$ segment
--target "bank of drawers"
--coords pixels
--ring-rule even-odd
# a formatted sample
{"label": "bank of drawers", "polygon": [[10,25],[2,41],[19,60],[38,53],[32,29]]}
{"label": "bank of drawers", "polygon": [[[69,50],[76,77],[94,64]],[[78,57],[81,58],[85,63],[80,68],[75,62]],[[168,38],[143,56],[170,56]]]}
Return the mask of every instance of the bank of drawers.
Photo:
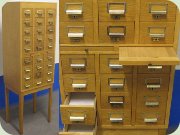
{"label": "bank of drawers", "polygon": [[[136,27],[135,29],[136,0],[125,0],[121,1],[113,0],[98,0],[99,16],[99,29],[98,27],[99,35],[99,43],[106,44],[134,44],[135,33]],[[140,28],[139,43],[144,44],[172,44],[174,41],[174,33],[176,17],[176,6],[169,2],[165,2],[162,0],[158,1],[154,0],[141,0],[140,5]],[[60,12],[63,14],[59,17],[63,22],[60,23],[60,42],[63,44],[89,44],[94,43],[94,37],[93,39],[94,34],[93,19],[93,10],[92,1],[82,0],[73,1],[71,0],[66,1],[62,0],[61,3],[61,7]]]}
{"label": "bank of drawers", "polygon": [[22,51],[23,57],[22,66],[22,89],[29,89],[49,84],[49,83],[53,83],[54,79],[54,57],[55,35],[55,24],[56,11],[55,9],[47,8],[38,8],[40,9],[32,8],[23,8],[22,11],[22,42]]}

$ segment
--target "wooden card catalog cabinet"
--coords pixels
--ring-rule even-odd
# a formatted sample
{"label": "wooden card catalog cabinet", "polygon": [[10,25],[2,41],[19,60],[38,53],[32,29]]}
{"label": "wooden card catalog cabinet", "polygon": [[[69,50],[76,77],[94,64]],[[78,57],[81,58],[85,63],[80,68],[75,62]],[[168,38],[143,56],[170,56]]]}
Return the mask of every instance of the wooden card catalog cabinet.
{"label": "wooden card catalog cabinet", "polygon": [[[8,2],[3,8],[3,47],[4,69],[4,76],[6,88],[6,100],[7,110],[6,114],[7,116],[7,120],[9,119],[8,104],[8,91],[10,90],[14,92],[19,95],[20,101],[20,110],[19,114],[20,124],[20,133],[23,133],[23,100],[24,96],[30,94],[34,93],[34,105],[36,104],[35,97],[36,92],[46,89],[50,89],[50,95],[49,106],[51,104],[51,100],[52,88],[54,80],[54,61],[55,55],[56,30],[55,32],[56,24],[56,3],[42,3],[20,2]],[[50,115],[50,106],[49,107],[49,117]]]}
{"label": "wooden card catalog cabinet", "polygon": [[[75,0],[60,0],[60,81],[62,102],[61,111],[62,122],[64,123],[64,131],[59,133],[61,135],[79,135],[83,134],[94,135],[137,135],[166,135],[166,131],[168,127],[172,95],[175,66],[179,64],[179,59],[176,54],[178,43],[180,18],[178,18],[179,14],[179,10],[175,4],[167,0]],[[63,110],[68,110],[71,106],[73,111],[78,112],[71,117]],[[70,106],[69,101],[72,95],[77,100],[72,100],[74,103]],[[87,122],[89,118],[88,113],[92,113],[91,123]],[[85,102],[85,96],[89,98],[89,102]],[[76,127],[76,130],[71,130],[73,126]],[[90,112],[90,106],[94,108]],[[89,129],[87,132],[83,127]],[[92,101],[96,98],[96,102]],[[72,123],[68,122],[72,119]]]}

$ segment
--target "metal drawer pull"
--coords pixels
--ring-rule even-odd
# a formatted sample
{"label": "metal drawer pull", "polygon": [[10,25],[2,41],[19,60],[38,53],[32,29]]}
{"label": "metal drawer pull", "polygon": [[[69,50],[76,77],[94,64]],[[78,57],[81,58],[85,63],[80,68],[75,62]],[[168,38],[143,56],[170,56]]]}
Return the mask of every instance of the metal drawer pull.
{"label": "metal drawer pull", "polygon": [[125,15],[126,11],[126,3],[120,2],[116,2],[112,3],[108,3],[107,6],[107,11],[110,15],[114,15],[116,16],[119,15],[117,16],[124,15]]}
{"label": "metal drawer pull", "polygon": [[71,64],[70,66],[73,68],[85,68],[85,64]]}
{"label": "metal drawer pull", "polygon": [[167,11],[151,11],[151,14],[156,15],[166,15],[167,13]]}
{"label": "metal drawer pull", "polygon": [[43,15],[43,11],[41,10],[37,10],[37,14],[39,15]]}
{"label": "metal drawer pull", "polygon": [[28,69],[25,69],[25,72],[30,72],[32,70]]}
{"label": "metal drawer pull", "polygon": [[65,13],[68,15],[72,16],[73,18],[77,18],[79,16],[83,14],[83,3],[66,3],[65,8]]}
{"label": "metal drawer pull", "polygon": [[48,21],[49,25],[53,25],[54,23],[54,21],[50,20]]}
{"label": "metal drawer pull", "polygon": [[161,87],[161,85],[159,84],[148,84],[147,87],[149,89],[157,89]]}
{"label": "metal drawer pull", "polygon": [[144,121],[146,123],[157,123],[158,119],[156,118],[145,118]]}
{"label": "metal drawer pull", "polygon": [[53,79],[48,79],[47,82],[51,82],[52,80]]}
{"label": "metal drawer pull", "polygon": [[51,72],[46,73],[49,75],[53,73]]}
{"label": "metal drawer pull", "polygon": [[41,38],[37,38],[37,41],[40,42],[44,39]]}
{"label": "metal drawer pull", "polygon": [[125,36],[125,33],[111,33],[110,31],[109,36],[116,36],[114,37],[118,36],[117,37]]}
{"label": "metal drawer pull", "polygon": [[23,49],[26,51],[24,52],[27,52],[32,51],[30,50],[32,49],[28,48]]}
{"label": "metal drawer pull", "polygon": [[25,10],[24,13],[26,16],[30,16],[31,12],[31,10]]}
{"label": "metal drawer pull", "polygon": [[148,106],[159,106],[159,102],[146,102],[145,105]]}
{"label": "metal drawer pull", "polygon": [[115,38],[125,37],[126,27],[124,26],[108,26],[107,29],[107,33],[110,37]]}
{"label": "metal drawer pull", "polygon": [[43,68],[41,66],[37,66],[38,71],[39,70]]}
{"label": "metal drawer pull", "polygon": [[52,67],[54,65],[48,64],[48,67]]}
{"label": "metal drawer pull", "polygon": [[26,77],[25,80],[30,80],[32,78],[30,77]]}
{"label": "metal drawer pull", "polygon": [[123,122],[123,118],[110,118],[110,121],[113,123],[119,123]]}
{"label": "metal drawer pull", "polygon": [[82,89],[87,87],[87,84],[72,84],[72,87],[78,89]]}
{"label": "metal drawer pull", "polygon": [[49,56],[48,59],[49,60],[50,60],[54,57]]}
{"label": "metal drawer pull", "polygon": [[109,14],[112,15],[124,15],[125,14],[125,10],[109,10]]}
{"label": "metal drawer pull", "polygon": [[54,30],[52,29],[48,29],[49,32],[54,32]]}
{"label": "metal drawer pull", "polygon": [[110,101],[109,103],[113,105],[117,105],[115,104],[121,105],[125,103],[122,101]]}
{"label": "metal drawer pull", "polygon": [[48,48],[53,48],[53,46],[52,45],[48,45]]}
{"label": "metal drawer pull", "polygon": [[150,65],[152,66],[148,66],[148,69],[162,69],[164,67],[162,66],[156,66]]}
{"label": "metal drawer pull", "polygon": [[49,9],[48,14],[52,16],[54,12],[52,11],[54,10],[50,10]]}
{"label": "metal drawer pull", "polygon": [[157,19],[160,15],[161,16],[167,15],[168,8],[168,4],[164,3],[160,3],[158,4],[150,4],[149,7],[149,13],[150,13],[156,17]]}
{"label": "metal drawer pull", "polygon": [[24,34],[30,34],[30,31],[28,30],[23,31],[26,33]]}
{"label": "metal drawer pull", "polygon": [[35,83],[38,85],[42,84],[41,80],[40,82]]}
{"label": "metal drawer pull", "polygon": [[51,37],[49,37],[48,40],[52,41],[54,39]]}
{"label": "metal drawer pull", "polygon": [[84,33],[68,33],[68,37],[71,38],[83,38],[84,37]]}
{"label": "metal drawer pull", "polygon": [[27,45],[28,42],[29,44],[31,40],[29,39],[24,39],[24,40]]}
{"label": "metal drawer pull", "polygon": [[151,34],[150,32],[150,37],[153,38],[164,38],[165,36],[165,34]]}
{"label": "metal drawer pull", "polygon": [[81,10],[66,10],[66,14],[69,15],[82,15],[83,11]]}
{"label": "metal drawer pull", "polygon": [[118,89],[119,87],[119,89],[124,87],[124,84],[110,84],[110,87],[114,89]]}
{"label": "metal drawer pull", "polygon": [[28,88],[32,85],[25,85],[25,88]]}
{"label": "metal drawer pull", "polygon": [[76,116],[78,117],[72,116],[70,116],[70,121],[73,122],[84,122],[85,121],[85,117],[84,116],[80,117]]}
{"label": "metal drawer pull", "polygon": [[23,23],[27,26],[30,26],[30,21],[26,21]]}
{"label": "metal drawer pull", "polygon": [[37,61],[37,62],[41,62],[43,59],[42,58],[38,58]]}
{"label": "metal drawer pull", "polygon": [[123,69],[123,65],[115,64],[109,64],[109,67],[112,69]]}

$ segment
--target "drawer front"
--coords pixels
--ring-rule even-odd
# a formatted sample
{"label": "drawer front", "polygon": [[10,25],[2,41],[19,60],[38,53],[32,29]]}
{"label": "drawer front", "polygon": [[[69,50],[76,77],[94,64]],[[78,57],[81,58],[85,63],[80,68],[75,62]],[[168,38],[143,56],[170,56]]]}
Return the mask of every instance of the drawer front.
{"label": "drawer front", "polygon": [[42,35],[40,36],[44,35],[45,31],[45,27],[43,26],[37,26],[39,27],[34,27],[34,32],[35,36]]}
{"label": "drawer front", "polygon": [[46,11],[46,17],[49,18],[56,18],[56,9],[51,8],[47,8]]}
{"label": "drawer front", "polygon": [[85,74],[87,75],[81,74],[82,75],[78,74],[78,75],[67,74],[63,76],[64,80],[64,90],[67,92],[95,92],[95,75],[91,74]]}
{"label": "drawer front", "polygon": [[101,75],[101,92],[130,92],[131,94],[132,90],[132,75],[128,74],[119,74],[109,75],[105,74],[107,75]]}
{"label": "drawer front", "polygon": [[100,55],[100,72],[103,73],[132,73],[132,67],[130,66],[124,66],[119,63],[119,56],[117,55]]}
{"label": "drawer front", "polygon": [[22,89],[28,89],[33,87],[33,74],[32,65],[28,65],[30,66],[25,66],[23,67],[22,76]]}
{"label": "drawer front", "polygon": [[171,67],[169,66],[155,65],[151,65],[147,66],[139,66],[138,69],[138,73],[151,73],[149,74],[154,73],[170,73],[171,69]]}
{"label": "drawer front", "polygon": [[63,22],[61,23],[60,24],[60,43],[63,44],[86,44],[93,43],[94,39],[93,34],[93,23],[91,22],[83,22],[85,23],[79,22],[74,23],[70,22]]}
{"label": "drawer front", "polygon": [[94,108],[92,107],[74,107],[66,105],[67,106],[61,105],[60,109],[61,111],[62,122],[65,124],[85,124],[94,125],[95,123],[96,113]]}
{"label": "drawer front", "polygon": [[55,26],[56,22],[55,18],[47,18],[46,21],[46,26]]}
{"label": "drawer front", "polygon": [[122,1],[116,0],[100,0],[99,3],[99,17],[100,21],[134,21],[135,17],[134,19],[135,13],[136,12],[135,9],[136,5],[134,0],[120,0]]}
{"label": "drawer front", "polygon": [[60,60],[61,58],[61,64],[63,73],[94,73],[95,71],[95,64],[94,55],[61,55],[60,58],[61,56]]}
{"label": "drawer front", "polygon": [[45,40],[45,36],[43,35],[38,35],[34,37],[34,44],[35,48],[34,46],[34,51],[43,51],[44,49]]}
{"label": "drawer front", "polygon": [[141,92],[148,94],[152,94],[155,93],[157,94],[160,93],[158,94],[163,93],[167,93],[169,89],[169,74],[162,74],[164,75],[160,74],[140,74],[142,75],[138,75],[138,89],[142,91]]}
{"label": "drawer front", "polygon": [[176,20],[176,14],[177,8],[175,4],[172,3],[174,2],[170,2],[162,0],[141,0],[141,8],[140,12],[141,10],[140,19],[142,21],[166,21],[171,22]]}
{"label": "drawer front", "polygon": [[60,12],[61,14],[60,19],[64,21],[92,21],[93,19],[93,1],[91,0],[61,0],[60,3]]}
{"label": "drawer front", "polygon": [[37,8],[39,9],[35,9],[35,17],[38,18],[44,18],[45,16],[45,9],[41,8]]}
{"label": "drawer front", "polygon": [[23,8],[22,11],[22,17],[25,18],[32,18],[33,16],[33,9],[31,8]]}
{"label": "drawer front", "polygon": [[164,125],[165,123],[165,112],[138,112],[136,115],[136,125],[146,125],[150,126],[151,124],[151,126],[156,125]]}
{"label": "drawer front", "polygon": [[131,123],[131,111],[117,110],[119,111],[115,110],[116,111],[112,110],[101,110],[101,114],[103,115],[100,115],[100,117],[102,125],[113,126],[114,128],[125,125],[130,125]]}
{"label": "drawer front", "polygon": [[24,18],[23,21],[23,26],[26,27],[32,27],[33,25],[33,18]]}
{"label": "drawer front", "polygon": [[101,96],[101,105],[102,109],[120,109],[127,110],[131,110],[131,102],[130,98],[128,94],[116,93],[102,93]]}
{"label": "drawer front", "polygon": [[22,50],[25,54],[30,53],[33,51],[33,42],[32,35],[27,35],[29,36],[23,35],[22,39],[23,47],[22,49],[24,50]]}
{"label": "drawer front", "polygon": [[45,19],[43,18],[35,18],[35,26],[41,26],[39,27],[45,26]]}
{"label": "drawer front", "polygon": [[102,43],[108,43],[121,44],[134,43],[134,23],[132,22],[125,22],[127,23],[119,22],[100,22],[99,25],[99,42]]}
{"label": "drawer front", "polygon": [[53,83],[54,81],[54,67],[52,68],[45,68],[44,74],[45,72],[44,78],[44,82],[47,83]]}
{"label": "drawer front", "polygon": [[159,22],[154,23],[150,22],[143,22],[142,24],[141,22],[140,29],[140,43],[147,44],[170,44],[174,43],[174,35],[175,23],[171,22],[167,23]]}
{"label": "drawer front", "polygon": [[46,50],[52,50],[53,52],[55,45],[55,35],[53,34],[48,34],[46,37]]}
{"label": "drawer front", "polygon": [[26,66],[32,66],[33,64],[33,57],[30,55],[24,55],[23,58],[23,63],[22,61],[23,64],[21,65]]}

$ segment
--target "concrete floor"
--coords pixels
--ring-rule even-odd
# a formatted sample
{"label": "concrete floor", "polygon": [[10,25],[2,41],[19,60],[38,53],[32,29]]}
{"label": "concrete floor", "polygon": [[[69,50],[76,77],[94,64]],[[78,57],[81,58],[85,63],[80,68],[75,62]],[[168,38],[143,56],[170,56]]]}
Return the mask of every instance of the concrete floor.
{"label": "concrete floor", "polygon": [[[58,91],[54,91],[56,92],[53,92],[53,96],[52,113],[52,122],[50,123],[49,124],[47,120],[48,112],[48,95],[45,95],[37,98],[37,112],[35,113],[33,113],[33,106],[32,101],[28,101],[24,106],[24,135],[57,135],[59,131],[59,100]],[[19,135],[18,130],[19,125],[18,120],[18,107],[16,106],[14,106],[10,108],[11,116],[11,121],[10,123],[6,123],[5,120],[5,110],[1,110],[0,113],[0,122],[1,124],[3,129],[10,134],[15,135]]]}

